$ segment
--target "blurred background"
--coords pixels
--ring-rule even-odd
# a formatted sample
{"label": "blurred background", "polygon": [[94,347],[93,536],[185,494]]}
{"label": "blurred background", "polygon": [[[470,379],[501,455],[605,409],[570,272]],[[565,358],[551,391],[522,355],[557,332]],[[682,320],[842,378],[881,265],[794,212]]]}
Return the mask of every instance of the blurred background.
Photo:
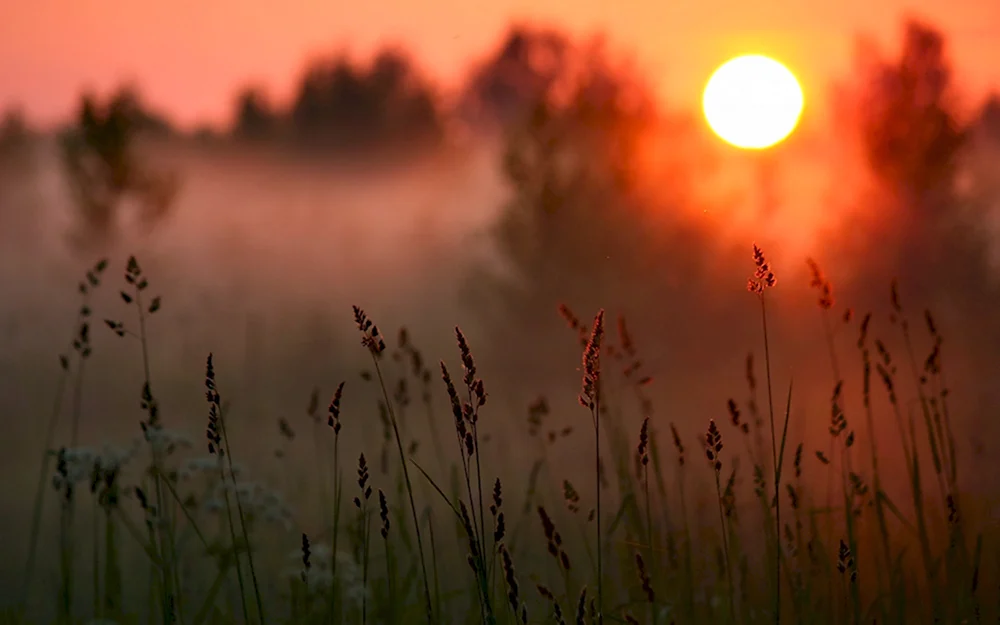
{"label": "blurred background", "polygon": [[[280,418],[306,431],[309,397],[316,390],[322,405],[344,380],[344,430],[358,444],[380,437],[375,391],[358,374],[371,365],[351,317],[351,305],[362,306],[395,347],[401,326],[429,363],[459,364],[453,327],[465,330],[491,397],[482,418],[495,453],[516,474],[531,402],[546,397],[557,427],[588,424],[579,405],[580,343],[557,310],[563,303],[587,324],[604,307],[612,331],[623,318],[643,362],[650,405],[630,408],[635,429],[645,412],[664,446],[673,422],[692,446],[710,418],[725,419],[727,398],[745,401],[747,355],[763,376],[759,304],[746,290],[753,243],[761,245],[778,277],[768,303],[775,396],[783,398],[794,379],[791,438],[824,449],[832,388],[843,377],[848,420],[861,419],[859,322],[871,311],[870,336],[882,339],[903,371],[901,392],[909,402],[916,392],[889,296],[895,278],[921,366],[934,345],[923,319],[929,309],[944,339],[941,352],[953,405],[964,488],[979,498],[994,499],[1000,485],[988,459],[1000,450],[1000,321],[1000,4],[930,0],[827,3],[718,0],[697,3],[497,0],[483,5],[449,0],[162,2],[37,0],[0,6],[0,264],[0,470],[0,550],[0,588],[17,588],[38,465],[63,354],[69,354],[84,273],[103,257],[111,263],[93,297],[92,355],[85,371],[78,445],[120,444],[138,436],[141,351],[100,323],[105,319],[136,323],[119,296],[126,259],[134,253],[163,307],[149,323],[151,373],[166,423],[203,445],[205,357],[212,350],[223,397],[232,402],[235,448],[256,474],[290,482],[307,477],[308,462],[294,470],[276,461]],[[699,113],[701,90],[716,65],[746,51],[771,55],[787,64],[803,83],[806,105],[801,125],[789,139],[767,152],[740,152],[713,137]],[[833,287],[829,346],[808,259],[815,259]],[[571,467],[587,435],[552,446]],[[69,420],[63,417],[56,440],[70,444]],[[445,402],[432,365],[437,405]],[[902,453],[886,445],[887,466]],[[875,402],[887,401],[876,377]],[[301,436],[287,445],[311,450]]]}

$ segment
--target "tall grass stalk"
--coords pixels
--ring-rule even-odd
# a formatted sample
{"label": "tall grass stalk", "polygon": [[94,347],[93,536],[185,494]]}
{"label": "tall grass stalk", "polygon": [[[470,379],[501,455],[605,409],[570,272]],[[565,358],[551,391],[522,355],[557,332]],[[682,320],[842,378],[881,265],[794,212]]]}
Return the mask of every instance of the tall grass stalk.
{"label": "tall grass stalk", "polygon": [[334,431],[333,462],[333,480],[334,484],[333,521],[331,531],[331,541],[333,558],[331,564],[331,578],[329,602],[329,615],[331,619],[337,618],[337,611],[339,607],[337,600],[337,564],[338,544],[340,529],[340,518],[342,497],[343,477],[341,473],[339,458],[341,422],[340,417],[340,404],[345,383],[341,382],[338,386],[328,408],[328,426]]}
{"label": "tall grass stalk", "polygon": [[947,451],[947,447],[938,429],[934,426],[927,397],[924,391],[925,383],[919,372],[909,328],[909,322],[900,301],[897,282],[893,281],[891,288],[891,301],[893,309],[893,321],[900,327],[913,379],[925,424],[927,439],[936,476],[942,504],[946,502],[950,493],[945,483],[946,477],[944,467]]}
{"label": "tall grass stalk", "polygon": [[734,623],[737,617],[734,599],[734,586],[732,576],[732,567],[730,557],[728,531],[724,509],[724,498],[720,478],[722,463],[719,455],[723,448],[723,441],[722,436],[714,420],[710,420],[708,429],[705,436],[705,449],[708,460],[712,469],[715,482],[721,535],[722,536],[724,560],[727,583],[727,595],[730,618]]}
{"label": "tall grass stalk", "polygon": [[578,401],[590,411],[594,430],[594,451],[595,495],[596,503],[595,510],[597,577],[597,617],[598,625],[602,625],[604,616],[603,549],[601,491],[602,487],[601,472],[602,463],[601,458],[600,435],[601,427],[600,418],[601,414],[600,395],[601,384],[600,371],[601,342],[604,334],[604,311],[602,308],[596,315],[589,340],[583,352],[583,371],[582,390]]}
{"label": "tall grass stalk", "polygon": [[156,550],[160,558],[159,576],[161,595],[161,611],[164,625],[168,625],[175,620],[177,604],[179,597],[175,589],[177,578],[173,565],[173,558],[166,555],[175,553],[174,529],[170,513],[166,506],[162,483],[162,461],[160,445],[162,426],[160,422],[158,403],[152,392],[149,343],[147,329],[147,316],[155,314],[160,308],[160,297],[154,297],[148,304],[144,303],[143,294],[150,285],[135,256],[129,256],[124,274],[127,289],[120,291],[121,299],[128,305],[132,305],[136,308],[139,330],[137,334],[127,330],[123,322],[106,320],[105,324],[120,337],[130,336],[139,340],[141,351],[143,382],[141,407],[147,414],[148,419],[140,423],[145,440],[149,444],[152,458],[151,475],[153,482],[156,521],[153,532],[157,543]]}
{"label": "tall grass stalk", "polygon": [[[54,385],[53,402],[46,428],[45,440],[41,456],[38,482],[35,491],[28,545],[28,551],[23,578],[18,617],[23,618],[28,604],[30,590],[34,577],[44,504],[44,498],[51,471],[50,463],[60,416],[71,369],[70,358],[65,354],[59,354],[60,370]],[[91,269],[86,272],[85,279],[79,283],[78,290],[81,296],[81,303],[75,318],[70,346],[77,355],[77,366],[82,369],[83,362],[90,355],[89,332],[83,328],[89,328],[88,320],[92,315],[90,300],[93,290],[100,285],[100,279],[108,264],[107,259],[101,259]],[[75,447],[75,441],[70,446]]]}
{"label": "tall grass stalk", "polygon": [[363,336],[363,345],[369,350],[387,409],[395,438],[408,497],[416,536],[422,572],[427,622],[432,625],[435,621],[420,526],[406,458],[392,401],[390,399],[379,363],[379,356],[385,349],[385,343],[379,334],[376,326],[368,320],[365,314],[358,306],[353,307],[356,323]]}
{"label": "tall grass stalk", "polygon": [[748,283],[749,290],[757,295],[760,305],[765,355],[765,362],[768,397],[769,420],[772,448],[772,462],[774,480],[775,534],[775,549],[774,608],[775,622],[780,624],[781,616],[781,562],[782,558],[781,537],[781,509],[779,492],[780,484],[778,450],[775,430],[770,355],[765,294],[766,289],[773,288],[776,283],[776,278],[761,249],[754,243],[753,256],[756,267],[755,273]]}
{"label": "tall grass stalk", "polygon": [[354,498],[354,503],[359,512],[359,532],[361,539],[362,581],[362,625],[367,625],[368,589],[369,557],[370,541],[370,516],[368,503],[372,493],[372,487],[368,484],[369,474],[365,455],[361,452],[358,463],[358,483],[360,490],[360,495]]}
{"label": "tall grass stalk", "polygon": [[[806,259],[813,275],[810,286],[819,290],[820,296],[818,301],[823,332],[832,371],[834,384],[840,384],[843,380],[836,351],[833,333],[829,317],[830,311],[834,305],[834,300],[832,284],[825,276],[815,260]],[[825,502],[827,509],[832,509],[833,487],[833,470],[827,470]],[[833,462],[837,458],[835,440],[830,438],[827,457]],[[826,532],[828,537],[833,535],[832,524],[833,520],[832,515],[826,515]]]}
{"label": "tall grass stalk", "polygon": [[[239,555],[240,549],[240,543],[237,538],[229,492],[230,485],[227,481],[226,468],[224,458],[228,453],[228,445],[222,433],[225,417],[220,395],[217,389],[213,361],[213,356],[210,352],[207,358],[205,383],[206,387],[206,394],[209,404],[209,415],[207,429],[208,445],[209,453],[217,457],[219,477],[222,488],[226,514],[226,519],[230,536],[240,595],[244,621],[249,622],[249,612],[246,589]],[[232,474],[232,464],[230,463],[230,474],[234,491],[236,486],[235,478]]]}
{"label": "tall grass stalk", "polygon": [[[872,369],[870,353],[867,340],[869,326],[872,316],[869,312],[861,322],[859,338],[857,344],[862,356],[863,388],[862,399],[867,421],[872,476],[874,493],[873,494],[875,512],[882,549],[883,564],[886,571],[891,570],[893,558],[891,544],[883,502],[881,473],[878,461],[878,443],[874,423],[874,416],[871,401],[871,381]],[[888,585],[891,592],[891,578]]]}

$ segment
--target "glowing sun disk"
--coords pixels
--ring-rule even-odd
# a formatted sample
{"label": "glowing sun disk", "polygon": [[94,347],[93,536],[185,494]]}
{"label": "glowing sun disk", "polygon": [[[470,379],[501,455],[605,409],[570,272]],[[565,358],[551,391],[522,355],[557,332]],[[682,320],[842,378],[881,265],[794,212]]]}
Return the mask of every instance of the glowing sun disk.
{"label": "glowing sun disk", "polygon": [[747,149],[763,149],[773,146],[788,137],[798,124],[804,105],[804,98],[800,85],[792,72],[776,60],[760,55],[747,55],[734,58],[717,69],[708,82],[703,93],[703,110],[709,126],[720,138],[737,147]]}

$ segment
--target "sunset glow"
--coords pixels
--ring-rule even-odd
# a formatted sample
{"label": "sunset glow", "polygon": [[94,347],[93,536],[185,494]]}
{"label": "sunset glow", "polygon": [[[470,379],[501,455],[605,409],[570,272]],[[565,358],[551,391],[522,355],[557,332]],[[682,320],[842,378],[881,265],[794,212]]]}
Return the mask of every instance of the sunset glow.
{"label": "sunset glow", "polygon": [[714,72],[703,93],[703,109],[707,122],[714,132],[730,144],[743,149],[765,149],[782,141],[790,135],[797,125],[803,109],[804,99],[800,85],[791,71],[775,60],[759,55],[746,55],[730,60]]}

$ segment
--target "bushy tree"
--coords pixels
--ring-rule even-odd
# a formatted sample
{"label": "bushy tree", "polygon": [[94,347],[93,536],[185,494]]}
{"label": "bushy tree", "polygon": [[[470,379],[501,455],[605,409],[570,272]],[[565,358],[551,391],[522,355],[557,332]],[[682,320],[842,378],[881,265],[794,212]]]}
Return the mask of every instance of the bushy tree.
{"label": "bushy tree", "polygon": [[943,35],[929,24],[911,20],[905,23],[899,51],[887,56],[870,44],[858,49],[857,66],[844,108],[848,122],[860,156],[872,179],[875,193],[866,204],[867,211],[850,236],[866,248],[862,256],[867,264],[864,274],[883,281],[888,273],[918,284],[931,266],[963,258],[966,273],[979,263],[982,247],[974,224],[968,221],[958,182],[966,154],[968,130],[960,116],[958,95]]}
{"label": "bushy tree", "polygon": [[291,122],[299,142],[325,148],[358,150],[410,143],[425,143],[440,140],[443,128],[441,117],[431,87],[419,74],[407,56],[398,50],[387,49],[380,52],[368,67],[358,67],[344,56],[314,62],[305,73],[290,112]]}
{"label": "bushy tree", "polygon": [[[665,293],[667,283],[681,284],[697,278],[685,265],[699,257],[687,253],[700,237],[681,220],[668,218],[687,197],[684,178],[659,180],[656,200],[643,193],[641,160],[644,142],[661,132],[664,119],[639,73],[616,61],[600,39],[579,45],[549,31],[521,29],[510,36],[494,59],[478,73],[472,87],[479,100],[498,113],[491,123],[498,123],[506,130],[502,166],[511,194],[493,233],[493,242],[505,266],[499,271],[487,269],[473,278],[476,297],[499,354],[510,341],[536,346],[540,354],[522,355],[519,365],[503,369],[522,371],[529,361],[544,367],[541,355],[553,332],[563,332],[557,310],[560,303],[591,313],[613,301],[620,309],[646,309],[651,292]],[[525,331],[535,340],[523,341]],[[574,350],[571,337],[566,344]]]}
{"label": "bushy tree", "polygon": [[885,59],[873,54],[867,59],[857,108],[865,156],[876,178],[897,201],[913,210],[924,212],[942,210],[953,197],[953,184],[966,133],[958,118],[955,88],[944,36],[930,25],[910,20],[906,24],[900,52],[893,58]]}
{"label": "bushy tree", "polygon": [[[970,125],[961,117],[957,83],[952,72],[943,35],[928,23],[906,21],[899,51],[887,58],[871,46],[859,49],[859,70],[852,79],[851,124],[863,159],[879,192],[860,205],[865,211],[852,214],[852,221],[831,239],[828,251],[851,274],[854,292],[869,298],[871,293],[886,293],[886,284],[896,277],[909,302],[932,309],[955,334],[954,343],[972,346],[970,352],[1000,340],[991,312],[1000,302],[1000,285],[989,262],[990,235],[983,208],[992,203],[994,166],[976,161],[982,157],[970,141]],[[980,353],[987,370],[996,367],[995,354]],[[988,104],[981,115],[980,124],[989,127],[992,106]],[[964,331],[974,331],[978,336],[961,336]]]}
{"label": "bushy tree", "polygon": [[139,218],[147,227],[155,224],[167,214],[177,189],[177,180],[173,175],[151,170],[140,163],[136,150],[136,139],[145,130],[162,131],[163,127],[144,111],[133,91],[124,88],[102,103],[89,94],[82,97],[75,124],[62,136],[63,157],[78,213],[80,229],[73,242],[84,247],[104,246],[110,243],[118,233],[120,210],[128,200],[134,200],[140,212]]}
{"label": "bushy tree", "polygon": [[460,100],[459,113],[464,119],[480,129],[511,126],[524,122],[526,116],[532,113],[532,108],[552,90],[555,83],[566,80],[571,75],[570,64],[574,57],[574,46],[567,36],[556,30],[515,25],[509,31],[501,44],[494,53],[474,68]]}

